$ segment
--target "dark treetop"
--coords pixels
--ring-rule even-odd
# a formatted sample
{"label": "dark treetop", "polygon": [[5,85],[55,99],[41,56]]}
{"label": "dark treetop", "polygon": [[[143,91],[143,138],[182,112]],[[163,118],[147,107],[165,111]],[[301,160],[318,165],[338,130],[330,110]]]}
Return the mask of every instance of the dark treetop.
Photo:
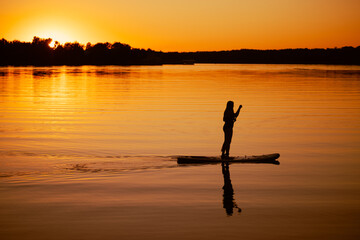
{"label": "dark treetop", "polygon": [[34,37],[32,42],[8,41],[5,39],[0,39],[0,65],[4,66],[9,65],[34,65],[38,66],[55,65],[143,65],[176,64],[211,63],[259,63],[290,64],[333,64],[360,65],[360,46],[356,47],[350,47],[319,49],[309,49],[305,48],[299,49],[265,50],[256,50],[246,49],[226,51],[179,52],[166,52],[133,48],[129,45],[117,42],[112,44],[107,42],[105,43],[98,43],[93,45],[89,43],[85,46],[76,42],[72,43],[66,43],[62,45],[55,41],[55,48],[50,48],[51,38],[43,39]]}

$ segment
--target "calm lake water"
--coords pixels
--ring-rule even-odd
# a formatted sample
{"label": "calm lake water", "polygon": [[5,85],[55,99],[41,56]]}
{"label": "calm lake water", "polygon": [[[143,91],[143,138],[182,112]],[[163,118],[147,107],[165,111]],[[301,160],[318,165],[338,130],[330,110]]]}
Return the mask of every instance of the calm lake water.
{"label": "calm lake water", "polygon": [[[296,65],[244,65],[198,64],[193,65],[137,66],[25,67],[0,67],[0,234],[3,239],[253,239],[360,239],[360,66]],[[280,153],[280,165],[260,164],[231,164],[229,170],[233,191],[230,198],[241,210],[229,208],[229,196],[223,188],[224,178],[221,165],[182,166],[177,164],[174,155],[219,155],[223,139],[222,118],[227,100],[234,100],[236,109],[240,103],[243,107],[234,128],[234,135],[229,154],[237,156]]]}

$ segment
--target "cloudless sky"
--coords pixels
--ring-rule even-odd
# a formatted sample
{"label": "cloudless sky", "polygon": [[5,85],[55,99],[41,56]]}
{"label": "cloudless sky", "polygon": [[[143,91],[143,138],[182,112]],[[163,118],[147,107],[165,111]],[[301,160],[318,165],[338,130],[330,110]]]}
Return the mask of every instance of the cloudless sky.
{"label": "cloudless sky", "polygon": [[246,48],[261,49],[335,47],[360,45],[360,0],[100,0],[71,0],[53,1],[31,0],[0,0],[0,38],[11,40],[31,41],[34,35],[44,38],[50,37],[61,42],[76,41],[83,43],[110,42],[118,41],[135,47],[166,51],[226,50]]}

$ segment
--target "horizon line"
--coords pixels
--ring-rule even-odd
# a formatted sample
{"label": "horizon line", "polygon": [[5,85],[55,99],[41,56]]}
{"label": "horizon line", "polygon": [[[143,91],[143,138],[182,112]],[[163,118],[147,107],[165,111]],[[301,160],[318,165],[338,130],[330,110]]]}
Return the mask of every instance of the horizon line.
{"label": "horizon line", "polygon": [[[112,45],[116,43],[120,43],[125,45],[129,45],[132,49],[140,49],[151,50],[156,52],[173,53],[181,53],[202,52],[217,52],[236,51],[245,50],[266,51],[275,51],[286,50],[307,49],[311,50],[320,49],[331,49],[352,48],[359,48],[360,44],[357,46],[345,45],[340,47],[336,46],[332,47],[317,47],[313,48],[303,47],[299,47],[289,48],[291,47],[283,48],[270,48],[266,49],[256,48],[243,48],[215,50],[204,50],[186,51],[182,51],[174,50],[172,51],[156,50],[149,48],[132,47],[130,44],[121,42],[120,41],[108,42],[98,42],[94,43],[90,42],[84,43],[77,41],[67,42],[61,43],[58,41],[50,37],[46,38],[38,37],[39,36],[34,36],[32,41],[24,41],[16,39],[12,40],[8,40],[3,37],[0,40],[4,40],[8,42],[13,42],[32,43],[36,37],[42,40],[52,39],[50,43],[54,42],[55,43],[59,43],[58,45],[64,46],[66,44],[79,44],[84,49],[86,49],[86,45],[91,44],[89,45],[93,46],[97,44],[110,44]],[[56,47],[55,47],[51,47],[49,48],[56,49]]]}

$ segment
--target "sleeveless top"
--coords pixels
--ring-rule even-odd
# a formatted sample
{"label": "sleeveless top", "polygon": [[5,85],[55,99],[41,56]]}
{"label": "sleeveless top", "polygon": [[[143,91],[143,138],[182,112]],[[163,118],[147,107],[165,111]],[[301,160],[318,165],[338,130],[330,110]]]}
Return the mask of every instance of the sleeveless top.
{"label": "sleeveless top", "polygon": [[225,122],[224,127],[225,128],[233,128],[234,123],[236,120],[237,115],[234,113],[230,111],[225,111],[224,114],[223,121]]}

